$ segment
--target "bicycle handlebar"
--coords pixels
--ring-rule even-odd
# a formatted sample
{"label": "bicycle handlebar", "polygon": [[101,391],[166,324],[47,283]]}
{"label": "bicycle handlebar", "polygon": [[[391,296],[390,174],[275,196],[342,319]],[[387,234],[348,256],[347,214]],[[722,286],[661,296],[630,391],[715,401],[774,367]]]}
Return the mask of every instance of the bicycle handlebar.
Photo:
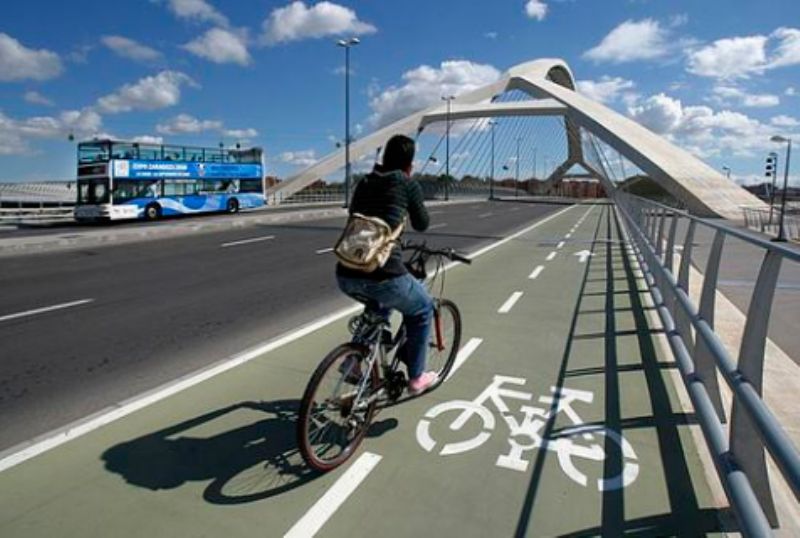
{"label": "bicycle handlebar", "polygon": [[442,256],[448,258],[453,261],[457,261],[468,265],[472,263],[472,260],[456,253],[454,249],[450,248],[440,249],[430,249],[424,244],[416,244],[408,242],[401,245],[402,250],[411,250],[429,256]]}

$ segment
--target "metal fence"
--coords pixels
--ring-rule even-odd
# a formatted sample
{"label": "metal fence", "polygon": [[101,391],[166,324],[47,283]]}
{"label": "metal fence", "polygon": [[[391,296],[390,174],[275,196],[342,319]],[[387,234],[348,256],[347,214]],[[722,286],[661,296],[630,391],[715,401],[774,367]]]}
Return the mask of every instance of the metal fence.
{"label": "metal fence", "polygon": [[[305,189],[295,193],[288,197],[283,197],[280,191],[266,196],[268,205],[327,203],[344,202],[344,191],[340,188],[326,188],[324,189]],[[447,198],[489,197],[490,192],[489,186],[471,187],[466,187],[455,185],[448,189]],[[441,185],[427,182],[420,182],[424,197],[428,200],[444,200],[445,192]],[[495,196],[511,197],[516,196],[521,197],[529,195],[523,191],[507,187],[495,186],[493,192]]]}
{"label": "metal fence", "polygon": [[61,222],[74,220],[73,213],[73,208],[68,206],[62,207],[43,207],[34,208],[30,207],[16,208],[0,208],[0,224],[11,225],[30,223]]}
{"label": "metal fence", "polygon": [[[766,536],[779,524],[771,492],[764,448],[768,451],[796,498],[800,500],[800,454],[791,439],[762,398],[765,349],[769,317],[782,262],[800,262],[800,254],[782,245],[758,239],[729,226],[704,220],[667,206],[619,192],[615,194],[615,202],[626,223],[630,243],[643,271],[717,470],[733,511],[745,536]],[[728,237],[734,237],[762,249],[764,256],[748,310],[738,361],[734,360],[714,330],[715,300],[720,262],[725,242]],[[699,227],[710,227],[714,237],[706,267],[699,307],[689,297],[689,279],[693,240]],[[726,419],[717,378],[718,369],[734,397],[728,434],[724,426]],[[675,249],[682,246],[680,266],[675,268]],[[680,242],[677,236],[679,222],[686,231]]]}
{"label": "metal fence", "polygon": [[[772,209],[761,207],[746,207],[742,207],[745,224],[748,228],[772,235],[777,236],[779,232],[780,214],[780,207]],[[784,231],[786,238],[793,240],[800,240],[800,215],[794,214],[797,209],[792,209],[791,206],[784,217]]]}

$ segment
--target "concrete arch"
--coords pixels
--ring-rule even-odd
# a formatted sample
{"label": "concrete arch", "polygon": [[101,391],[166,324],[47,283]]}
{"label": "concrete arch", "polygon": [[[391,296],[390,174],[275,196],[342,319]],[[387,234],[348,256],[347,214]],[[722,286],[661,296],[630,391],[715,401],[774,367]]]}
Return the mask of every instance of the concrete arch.
{"label": "concrete arch", "polygon": [[[697,158],[630,119],[576,92],[572,71],[564,61],[559,59],[539,59],[512,67],[495,82],[457,97],[452,103],[451,114],[456,112],[464,117],[490,117],[494,115],[513,115],[512,108],[526,105],[493,103],[494,98],[507,91],[521,90],[535,99],[527,103],[527,110],[518,115],[564,115],[568,144],[567,159],[559,166],[550,179],[557,182],[559,171],[564,172],[577,163],[591,170],[583,158],[581,130],[586,129],[631,161],[696,214],[741,219],[741,205],[756,205],[761,203],[758,199]],[[433,121],[441,121],[445,113],[445,106],[437,104],[380,129],[352,143],[350,149],[352,161],[374,153],[392,134],[414,135]],[[287,197],[322,177],[344,168],[344,151],[339,149],[269,191],[269,195],[280,193]],[[613,189],[613,185],[606,181],[606,189]]]}

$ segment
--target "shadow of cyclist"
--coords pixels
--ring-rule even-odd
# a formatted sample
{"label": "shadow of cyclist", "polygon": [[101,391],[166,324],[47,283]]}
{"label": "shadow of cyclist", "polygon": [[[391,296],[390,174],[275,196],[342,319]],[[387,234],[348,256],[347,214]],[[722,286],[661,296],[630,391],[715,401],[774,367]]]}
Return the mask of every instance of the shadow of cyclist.
{"label": "shadow of cyclist", "polygon": [[[111,447],[103,453],[102,458],[108,471],[119,474],[129,484],[153,490],[178,488],[190,481],[210,481],[203,494],[205,500],[214,504],[240,504],[269,498],[291,490],[316,478],[319,474],[310,470],[305,464],[296,446],[296,425],[299,400],[281,400],[272,402],[242,402],[204,414],[158,431]],[[199,437],[184,432],[242,409],[264,413],[264,419],[208,437]],[[397,427],[397,419],[388,419],[374,424],[367,434],[373,438]]]}

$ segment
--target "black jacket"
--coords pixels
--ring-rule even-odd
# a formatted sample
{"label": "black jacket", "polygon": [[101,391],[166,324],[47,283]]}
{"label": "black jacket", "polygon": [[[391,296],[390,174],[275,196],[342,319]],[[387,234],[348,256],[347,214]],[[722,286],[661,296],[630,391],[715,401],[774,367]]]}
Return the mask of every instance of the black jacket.
{"label": "black jacket", "polygon": [[[417,182],[408,178],[406,174],[399,170],[384,172],[377,165],[375,170],[359,182],[353,194],[349,210],[350,214],[356,213],[381,218],[394,229],[408,216],[412,227],[418,231],[427,230],[429,223],[429,217],[423,202],[423,196],[421,188]],[[405,274],[407,271],[402,261],[402,254],[400,248],[396,247],[384,266],[371,273],[366,273],[337,264],[337,275],[355,278],[363,278],[373,280],[384,280]]]}

